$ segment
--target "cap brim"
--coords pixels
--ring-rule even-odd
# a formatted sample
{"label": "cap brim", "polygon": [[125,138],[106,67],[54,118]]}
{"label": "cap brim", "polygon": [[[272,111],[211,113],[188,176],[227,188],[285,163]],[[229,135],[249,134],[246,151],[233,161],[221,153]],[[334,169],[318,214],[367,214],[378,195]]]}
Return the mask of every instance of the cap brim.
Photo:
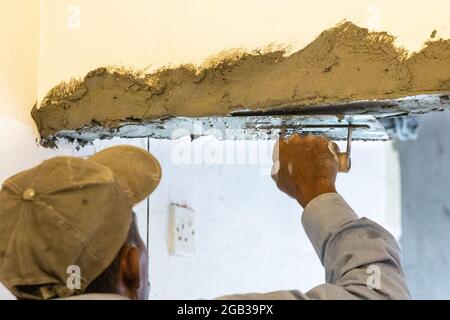
{"label": "cap brim", "polygon": [[119,183],[124,190],[133,200],[135,204],[139,203],[150,195],[157,187],[161,179],[161,168],[159,162],[155,157],[145,150],[137,147],[126,145],[121,145],[105,149],[92,156],[88,160],[108,167],[112,170],[117,178]]}

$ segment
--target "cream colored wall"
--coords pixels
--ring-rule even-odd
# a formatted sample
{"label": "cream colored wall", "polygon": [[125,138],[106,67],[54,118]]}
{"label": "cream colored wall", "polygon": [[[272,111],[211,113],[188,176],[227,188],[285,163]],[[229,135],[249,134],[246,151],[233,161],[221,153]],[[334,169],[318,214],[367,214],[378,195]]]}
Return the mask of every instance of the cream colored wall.
{"label": "cream colored wall", "polygon": [[36,100],[37,97],[39,37],[39,1],[33,0],[21,0],[17,1],[0,1],[0,37],[1,41],[0,58],[0,116],[7,117],[28,125],[34,125],[29,114],[30,109]]}
{"label": "cream colored wall", "polygon": [[[38,82],[39,38],[39,0],[1,0],[0,5],[0,132],[0,186],[5,179],[21,170],[26,169],[39,163],[44,159],[57,154],[71,154],[71,147],[64,148],[57,151],[45,149],[37,146],[35,125],[30,116],[30,111],[37,98]],[[9,299],[13,297],[0,285],[0,299]]]}
{"label": "cream colored wall", "polygon": [[438,34],[450,38],[450,25],[449,20],[450,2],[446,0],[410,1],[406,0],[321,0],[311,1],[289,0],[195,0],[42,0],[41,38],[40,83],[39,94],[43,95],[54,85],[73,76],[81,76],[90,70],[99,66],[116,64],[153,69],[169,64],[190,63],[200,63],[207,57],[229,48],[243,47],[252,49],[274,43],[291,45],[295,49],[302,48],[311,41],[322,31],[345,19],[372,29],[387,31],[398,37],[398,44],[406,46],[409,50],[417,50],[436,28]]}
{"label": "cream colored wall", "polygon": [[[0,6],[0,38],[1,42],[0,57],[0,151],[2,155],[0,162],[0,181],[7,177],[14,165],[13,160],[9,160],[11,155],[15,159],[14,145],[15,135],[20,131],[24,132],[28,139],[33,139],[31,120],[28,113],[30,105],[36,100],[37,94],[38,64],[39,26],[39,3],[33,0],[21,0],[19,1],[1,1]],[[10,299],[11,295],[0,285],[0,299]],[[14,131],[8,132],[8,128]],[[11,144],[9,139],[13,140]]]}

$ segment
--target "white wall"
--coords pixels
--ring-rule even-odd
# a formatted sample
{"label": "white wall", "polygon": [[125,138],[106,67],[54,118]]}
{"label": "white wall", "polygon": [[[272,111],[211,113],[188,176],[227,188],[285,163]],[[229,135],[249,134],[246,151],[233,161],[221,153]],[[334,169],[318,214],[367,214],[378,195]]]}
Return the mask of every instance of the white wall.
{"label": "white wall", "polygon": [[[151,263],[150,272],[154,290],[151,297],[160,299],[175,298],[210,298],[229,293],[297,289],[305,291],[324,281],[324,272],[301,226],[300,218],[301,210],[297,203],[278,191],[270,177],[260,173],[267,166],[249,165],[173,165],[169,160],[172,152],[170,146],[179,143],[151,140],[151,150],[162,162],[164,175],[162,183],[150,201],[150,251]],[[383,225],[387,226],[385,217],[391,213],[386,208],[386,143],[355,143],[353,157],[354,166],[350,175],[339,175],[338,188],[358,213],[371,218]],[[199,244],[197,254],[194,258],[169,257],[166,244],[168,207],[170,202],[186,205],[196,211],[198,227],[197,237]],[[220,147],[226,144],[209,138],[204,138],[192,143],[195,150],[204,150],[212,144]]]}
{"label": "white wall", "polygon": [[[301,226],[301,209],[297,203],[280,192],[267,174],[270,152],[265,153],[262,164],[206,164],[201,160],[202,164],[173,164],[174,150],[192,150],[195,160],[209,158],[211,150],[224,150],[226,155],[232,149],[241,156],[240,150],[252,150],[258,142],[220,142],[206,136],[191,143],[188,138],[174,141],[150,139],[150,151],[161,161],[163,172],[162,182],[150,199],[150,275],[152,283],[151,299],[186,299],[209,298],[231,293],[279,290],[284,289],[299,289],[305,291],[323,282],[324,272]],[[391,147],[389,143],[353,143],[353,168],[349,175],[338,175],[338,188],[357,212],[374,220],[392,230],[398,226],[389,224],[387,219],[392,213],[386,206],[386,182],[387,166],[386,149]],[[197,252],[194,258],[169,256],[167,243],[168,229],[168,210],[171,203],[186,205],[195,211],[197,224]],[[72,153],[78,156],[89,156],[106,147],[124,143],[146,148],[147,139],[115,139],[111,141],[96,141],[94,145]],[[147,203],[143,202],[136,209],[139,219],[139,227],[145,240]],[[30,151],[32,158],[46,157],[45,153],[40,155]],[[25,146],[29,145],[25,137],[20,143]],[[16,124],[12,124],[10,130],[17,130]],[[0,299],[10,295],[0,293]],[[14,167],[9,171],[14,172]]]}
{"label": "white wall", "polygon": [[[151,299],[184,299],[213,298],[224,294],[287,289],[299,289],[305,291],[324,281],[324,271],[301,225],[301,209],[297,203],[280,192],[267,174],[270,165],[272,142],[221,142],[211,137],[204,137],[192,142],[187,138],[174,141],[150,139],[150,150],[161,162],[163,173],[161,184],[150,198],[150,275],[152,283]],[[359,215],[371,218],[395,233],[400,225],[390,223],[389,217],[398,213],[387,207],[387,169],[388,165],[387,150],[391,148],[391,143],[377,142],[373,143],[357,142],[353,144],[353,167],[351,173],[338,175],[338,188]],[[169,256],[167,243],[169,206],[173,203],[184,205],[195,211],[197,224],[197,252],[194,258]],[[81,151],[79,155],[87,156],[107,147],[122,143],[130,143],[146,149],[147,139],[114,139],[110,141],[96,141],[94,145]],[[208,164],[204,162],[221,159],[210,154],[214,151],[219,153],[221,149],[227,157],[233,151],[236,159],[247,159],[238,164]],[[145,240],[146,226],[146,202],[137,207],[140,229]],[[180,149],[192,151],[192,162],[188,164],[180,163],[176,155]],[[257,164],[249,164],[248,155],[256,150],[262,153]]]}

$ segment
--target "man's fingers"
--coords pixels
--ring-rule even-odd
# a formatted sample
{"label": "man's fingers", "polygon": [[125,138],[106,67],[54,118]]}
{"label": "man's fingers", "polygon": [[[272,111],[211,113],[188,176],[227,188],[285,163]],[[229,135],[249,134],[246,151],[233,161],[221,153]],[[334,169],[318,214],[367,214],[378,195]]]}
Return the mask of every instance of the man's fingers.
{"label": "man's fingers", "polygon": [[300,142],[303,138],[304,137],[298,134],[294,134],[290,136],[286,141],[288,144],[291,143],[295,143]]}
{"label": "man's fingers", "polygon": [[280,162],[279,160],[275,160],[273,163],[271,170],[271,175],[274,176],[278,174],[280,170]]}
{"label": "man's fingers", "polygon": [[280,146],[281,138],[278,140],[277,140],[274,146],[272,156],[273,163],[276,163],[274,162],[279,161],[279,150]]}
{"label": "man's fingers", "polygon": [[330,141],[331,147],[334,151],[334,152],[339,153],[340,151],[339,146],[334,142]]}
{"label": "man's fingers", "polygon": [[298,200],[303,207],[315,196],[318,190],[327,192],[334,189],[334,185],[338,164],[338,159],[339,149],[337,145],[324,136],[295,134],[288,137],[279,139],[274,145],[273,158],[273,163],[271,175],[273,180],[281,191]]}
{"label": "man's fingers", "polygon": [[333,155],[336,161],[339,161],[338,155],[340,152],[340,150],[338,146],[335,142],[329,141],[328,146],[328,148]]}

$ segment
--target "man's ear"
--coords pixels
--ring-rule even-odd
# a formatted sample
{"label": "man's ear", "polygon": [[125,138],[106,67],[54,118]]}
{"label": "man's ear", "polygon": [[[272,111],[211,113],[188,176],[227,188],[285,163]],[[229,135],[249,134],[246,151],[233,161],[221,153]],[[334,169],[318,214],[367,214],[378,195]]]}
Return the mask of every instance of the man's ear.
{"label": "man's ear", "polygon": [[129,291],[139,289],[141,285],[140,258],[140,252],[137,246],[133,245],[126,245],[122,250],[120,264],[120,271],[123,284],[127,287]]}

